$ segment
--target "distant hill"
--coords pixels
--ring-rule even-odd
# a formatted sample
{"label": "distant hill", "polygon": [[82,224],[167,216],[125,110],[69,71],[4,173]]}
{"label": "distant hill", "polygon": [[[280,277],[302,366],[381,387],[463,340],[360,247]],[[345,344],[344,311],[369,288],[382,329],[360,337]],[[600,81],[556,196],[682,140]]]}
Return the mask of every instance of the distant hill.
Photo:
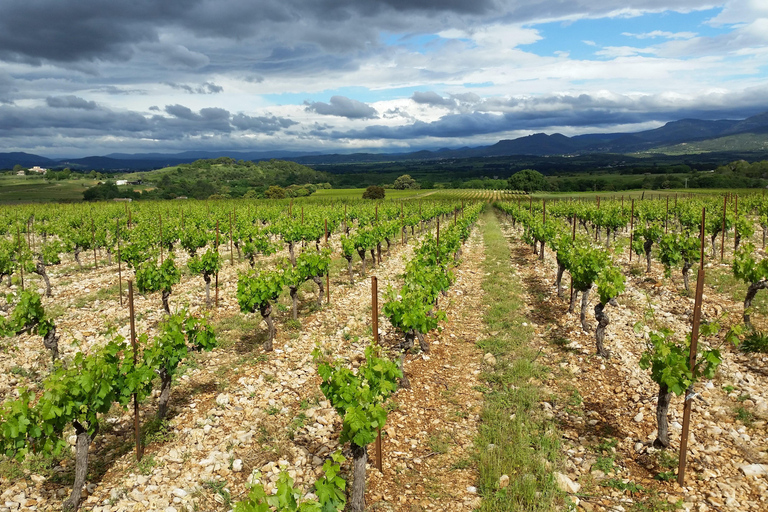
{"label": "distant hill", "polygon": [[174,154],[147,153],[139,154],[114,153],[106,156],[56,160],[25,153],[0,153],[0,168],[10,169],[17,164],[27,167],[35,166],[105,171],[144,171],[193,162],[200,159],[210,159],[225,156],[240,160],[261,161],[273,159],[289,160],[306,165],[352,164],[511,156],[571,156],[606,153],[627,154],[644,152],[678,154],[685,149],[697,152],[764,151],[768,141],[768,111],[742,120],[710,120],[684,119],[670,122],[659,128],[633,133],[588,134],[571,137],[556,133],[551,135],[539,133],[511,140],[502,140],[490,146],[466,147],[455,149],[445,148],[434,151],[425,150],[407,153],[388,153],[320,154],[316,152],[278,151],[221,152],[191,151]]}

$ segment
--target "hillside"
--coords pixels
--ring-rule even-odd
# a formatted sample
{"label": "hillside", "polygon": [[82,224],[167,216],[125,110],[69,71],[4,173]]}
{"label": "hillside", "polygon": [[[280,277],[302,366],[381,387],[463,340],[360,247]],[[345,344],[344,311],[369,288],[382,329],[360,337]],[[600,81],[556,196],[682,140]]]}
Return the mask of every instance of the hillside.
{"label": "hillside", "polygon": [[160,198],[184,196],[198,198],[205,198],[216,194],[228,197],[240,197],[249,193],[253,196],[259,196],[271,186],[289,187],[297,185],[318,184],[330,181],[327,174],[290,161],[273,160],[257,162],[237,160],[226,157],[216,159],[202,160],[142,173],[134,173],[124,176],[129,181],[137,180],[154,185],[156,188],[151,194]]}

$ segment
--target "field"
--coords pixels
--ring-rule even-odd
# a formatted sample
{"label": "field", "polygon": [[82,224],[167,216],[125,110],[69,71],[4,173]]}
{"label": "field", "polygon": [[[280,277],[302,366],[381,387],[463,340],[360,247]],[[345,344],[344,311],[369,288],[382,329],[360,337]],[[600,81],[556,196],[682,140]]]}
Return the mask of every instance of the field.
{"label": "field", "polygon": [[[22,260],[62,240],[61,263],[47,265],[53,297],[45,297],[42,276],[13,270],[2,306],[10,320],[23,286],[41,293],[46,316],[56,325],[61,359],[74,366],[77,352],[92,356],[117,336],[130,337],[129,309],[118,293],[117,238],[121,239],[122,280],[142,281],[139,273],[172,257],[181,277],[170,293],[170,309],[208,318],[218,340],[212,350],[191,350],[174,370],[167,418],[158,421],[159,378],[139,407],[146,453],[140,463],[133,457],[133,409],[114,404],[97,415],[100,428],[92,443],[82,506],[84,510],[228,510],[247,497],[249,484],[258,480],[268,494],[279,490],[281,468],[301,491],[310,491],[337,448],[345,454],[340,473],[350,489],[354,483],[353,448],[342,439],[345,421],[321,386],[317,356],[341,358],[343,368],[361,369],[374,336],[371,317],[372,274],[378,281],[380,355],[397,363],[402,355],[410,387],[401,387],[382,403],[387,415],[383,431],[383,473],[375,469],[376,443],[369,444],[365,494],[368,510],[587,510],[765,510],[768,497],[764,471],[768,468],[768,356],[763,352],[745,352],[724,339],[727,328],[741,324],[747,284],[733,275],[734,225],[742,226],[742,244],[763,245],[759,217],[768,205],[760,195],[739,198],[739,218],[731,201],[723,262],[718,234],[714,259],[707,236],[703,317],[723,326],[701,338],[703,348],[719,347],[722,362],[714,375],[697,380],[685,488],[674,483],[681,432],[683,398],[673,395],[668,413],[670,445],[660,449],[656,413],[659,385],[638,362],[649,347],[647,332],[669,327],[681,341],[690,330],[694,293],[685,290],[677,262],[667,277],[658,240],[650,251],[650,270],[644,254],[629,256],[629,204],[601,195],[601,215],[595,202],[546,201],[547,217],[554,233],[542,230],[543,202],[501,191],[461,190],[398,191],[382,202],[354,201],[334,190],[324,190],[304,200],[144,202],[128,204],[17,206],[0,209],[9,238],[1,249]],[[57,510],[75,482],[74,429],[68,423],[59,434],[66,447],[62,453],[48,453],[41,443],[21,460],[0,457],[0,478],[7,501],[19,499],[17,509]],[[40,334],[32,329],[0,339],[0,399],[11,400],[26,386],[39,397],[53,366]],[[557,232],[570,234],[570,208],[578,208],[577,241],[584,252],[604,258],[588,300],[568,313],[570,274],[583,274],[576,262],[564,273],[561,298],[554,283],[558,268],[553,248],[567,251]],[[686,232],[689,211],[722,217],[723,196],[682,198],[670,214],[655,194],[636,201],[635,236],[642,239],[646,223],[670,234]],[[255,290],[272,275],[289,280],[300,269],[320,265],[317,256],[328,257],[330,302],[318,286],[316,269],[294,287],[283,281],[266,317],[257,306],[243,312],[246,281]],[[135,293],[136,327],[146,353],[164,333],[161,291]],[[407,312],[430,312],[415,324],[392,312],[423,282],[434,283],[425,302],[407,303]],[[613,304],[604,305],[610,320],[595,318],[606,281],[615,267],[624,283]],[[757,334],[768,330],[768,297],[763,290],[756,295],[751,320]],[[192,262],[206,254],[219,254],[219,271],[211,276],[209,308],[204,277]],[[595,354],[596,329],[603,329],[610,359]],[[539,236],[546,240],[543,261],[533,252],[530,243]],[[413,332],[406,352],[410,325],[419,325],[424,343]],[[326,221],[331,236],[323,253]],[[269,322],[277,328],[274,340],[269,337]],[[761,261],[765,251],[748,252]],[[288,263],[292,250],[299,264]],[[690,289],[697,284],[693,266]],[[641,320],[649,329],[633,328]]]}

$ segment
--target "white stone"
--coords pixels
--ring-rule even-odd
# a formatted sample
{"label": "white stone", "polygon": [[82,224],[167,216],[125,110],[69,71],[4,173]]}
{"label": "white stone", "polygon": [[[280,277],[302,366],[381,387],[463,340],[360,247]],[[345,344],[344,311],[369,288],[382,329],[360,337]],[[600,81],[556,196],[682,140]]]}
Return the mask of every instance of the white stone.
{"label": "white stone", "polygon": [[183,489],[179,488],[177,488],[172,491],[173,495],[179,498],[183,498],[187,496],[188,492]]}
{"label": "white stone", "polygon": [[756,476],[768,474],[768,465],[764,464],[750,464],[741,466],[739,468],[745,476]]}
{"label": "white stone", "polygon": [[240,459],[235,459],[232,464],[232,470],[236,472],[238,472],[242,471],[243,467],[243,461]]}
{"label": "white stone", "polygon": [[580,489],[580,484],[570,479],[567,475],[557,472],[554,473],[558,487],[564,492],[573,494],[577,493]]}
{"label": "white stone", "polygon": [[644,417],[643,412],[641,411],[633,418],[635,422],[639,423],[643,421]]}

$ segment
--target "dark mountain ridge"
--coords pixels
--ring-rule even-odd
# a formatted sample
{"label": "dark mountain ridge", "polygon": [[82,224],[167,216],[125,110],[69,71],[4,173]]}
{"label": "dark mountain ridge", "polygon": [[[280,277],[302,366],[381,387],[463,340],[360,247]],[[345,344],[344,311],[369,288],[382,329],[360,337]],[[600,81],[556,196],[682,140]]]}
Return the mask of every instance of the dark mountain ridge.
{"label": "dark mountain ridge", "polygon": [[453,149],[423,150],[406,153],[382,153],[322,154],[318,152],[283,151],[190,151],[174,154],[150,153],[133,154],[115,153],[109,155],[70,159],[52,159],[22,152],[0,153],[0,169],[10,169],[17,164],[27,167],[37,165],[48,168],[59,168],[68,167],[81,170],[118,171],[131,171],[148,170],[192,162],[199,159],[209,159],[225,156],[237,159],[257,161],[273,159],[282,159],[308,165],[373,163],[508,156],[570,156],[605,153],[623,154],[647,151],[677,144],[695,142],[748,133],[768,137],[768,111],[742,120],[712,120],[684,119],[669,122],[659,128],[633,133],[596,133],[570,137],[557,133],[552,134],[538,133],[510,140],[502,140],[490,146],[468,147]]}

